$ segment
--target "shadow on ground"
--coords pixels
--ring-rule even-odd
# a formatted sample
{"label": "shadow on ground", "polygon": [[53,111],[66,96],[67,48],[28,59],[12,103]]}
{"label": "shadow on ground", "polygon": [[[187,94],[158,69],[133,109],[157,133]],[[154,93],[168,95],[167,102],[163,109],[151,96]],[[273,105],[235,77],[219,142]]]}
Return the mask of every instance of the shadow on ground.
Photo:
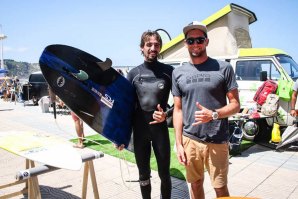
{"label": "shadow on ground", "polygon": [[[55,188],[47,186],[40,185],[41,198],[44,199],[62,199],[60,198],[67,199],[80,199],[80,197],[74,195],[64,191],[62,190],[65,189],[71,186],[71,185],[66,186],[58,188]],[[28,199],[28,195],[26,194],[24,194],[22,199]]]}

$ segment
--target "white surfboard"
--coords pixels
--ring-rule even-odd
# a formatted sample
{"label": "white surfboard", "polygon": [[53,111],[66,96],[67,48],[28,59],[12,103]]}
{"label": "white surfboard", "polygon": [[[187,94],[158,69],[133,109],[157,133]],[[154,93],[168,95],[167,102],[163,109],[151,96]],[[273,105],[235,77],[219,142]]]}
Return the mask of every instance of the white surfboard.
{"label": "white surfboard", "polygon": [[42,164],[49,165],[54,167],[72,170],[80,170],[82,165],[82,160],[81,156],[77,150],[73,148],[71,142],[57,136],[53,135],[35,132],[21,131],[8,131],[6,132],[0,132],[0,147],[10,152],[30,160],[42,163]]}

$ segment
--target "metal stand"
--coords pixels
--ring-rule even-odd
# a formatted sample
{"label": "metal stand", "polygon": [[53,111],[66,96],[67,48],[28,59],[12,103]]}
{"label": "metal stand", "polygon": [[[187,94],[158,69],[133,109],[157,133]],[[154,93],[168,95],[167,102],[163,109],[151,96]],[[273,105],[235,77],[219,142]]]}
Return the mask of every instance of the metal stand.
{"label": "metal stand", "polygon": [[105,155],[101,152],[97,152],[97,153],[86,154],[82,156],[82,159],[84,163],[85,161],[84,170],[83,180],[82,189],[82,199],[86,199],[87,193],[87,189],[88,175],[90,171],[90,175],[93,189],[94,197],[95,199],[99,199],[99,194],[97,186],[97,182],[96,180],[94,167],[93,163],[93,159],[102,157]]}
{"label": "metal stand", "polygon": [[93,189],[94,197],[95,199],[99,199],[99,194],[97,186],[97,182],[96,180],[94,168],[93,161],[91,160],[89,161],[87,161],[84,166],[84,172],[82,188],[82,199],[86,199],[87,194],[87,190],[88,174],[90,171],[90,175]]}
{"label": "metal stand", "polygon": [[[41,199],[41,195],[37,176],[46,173],[60,169],[58,168],[46,165],[43,165],[36,167],[34,161],[26,159],[26,170],[21,171],[17,172],[16,177],[16,182],[6,184],[0,186],[0,190],[9,187],[17,185],[25,182],[25,187],[23,190],[1,196],[0,195],[0,199],[5,199],[14,197],[23,194],[28,193],[28,198],[31,199],[31,198],[36,199]],[[87,187],[89,171],[90,173],[94,196],[95,199],[99,199],[99,195],[93,161],[93,159],[100,158],[105,155],[101,152],[96,152],[82,155],[82,160],[84,163],[84,170],[82,188],[82,199],[86,199],[88,185]]]}
{"label": "metal stand", "polygon": [[[17,185],[23,183],[25,183],[25,187],[23,190],[15,192],[1,196],[0,199],[9,198],[17,196],[23,194],[28,193],[28,198],[41,199],[41,195],[37,176],[32,176],[34,177],[30,177],[27,179],[25,179],[11,183],[0,186],[0,190],[5,188]],[[26,159],[26,169],[34,168],[35,166],[35,165],[34,161],[33,161]]]}

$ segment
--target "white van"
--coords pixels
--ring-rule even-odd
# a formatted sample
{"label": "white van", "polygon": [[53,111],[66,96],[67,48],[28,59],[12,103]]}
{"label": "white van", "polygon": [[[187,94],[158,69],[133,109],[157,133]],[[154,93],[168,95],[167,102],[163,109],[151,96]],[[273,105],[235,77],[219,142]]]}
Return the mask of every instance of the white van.
{"label": "white van", "polygon": [[[234,57],[223,57],[217,58],[223,60],[230,62],[234,69],[237,81],[239,88],[239,93],[241,108],[252,106],[255,102],[253,100],[255,93],[258,88],[264,81],[268,79],[276,81],[280,78],[282,74],[286,77],[288,81],[296,81],[298,77],[298,64],[285,52],[281,50],[272,48],[240,48],[238,51],[238,55]],[[292,125],[295,119],[289,113],[291,109],[290,102],[280,100],[279,114],[277,118],[279,124],[283,126]],[[159,60],[164,63],[165,63],[178,67],[182,65],[183,63],[189,61],[184,59],[185,60]],[[266,119],[269,126],[272,126],[273,122],[272,118]],[[168,102],[172,104],[172,99]]]}

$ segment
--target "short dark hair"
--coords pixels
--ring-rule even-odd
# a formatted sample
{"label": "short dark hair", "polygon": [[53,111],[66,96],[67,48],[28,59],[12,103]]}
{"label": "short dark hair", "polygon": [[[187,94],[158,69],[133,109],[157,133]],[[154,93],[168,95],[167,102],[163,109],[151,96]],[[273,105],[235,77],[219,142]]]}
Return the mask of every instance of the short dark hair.
{"label": "short dark hair", "polygon": [[142,34],[140,43],[140,47],[143,48],[145,44],[146,41],[148,41],[149,37],[153,37],[151,36],[155,37],[160,44],[161,47],[162,45],[162,40],[158,32],[157,31],[153,31],[150,30],[146,31]]}

